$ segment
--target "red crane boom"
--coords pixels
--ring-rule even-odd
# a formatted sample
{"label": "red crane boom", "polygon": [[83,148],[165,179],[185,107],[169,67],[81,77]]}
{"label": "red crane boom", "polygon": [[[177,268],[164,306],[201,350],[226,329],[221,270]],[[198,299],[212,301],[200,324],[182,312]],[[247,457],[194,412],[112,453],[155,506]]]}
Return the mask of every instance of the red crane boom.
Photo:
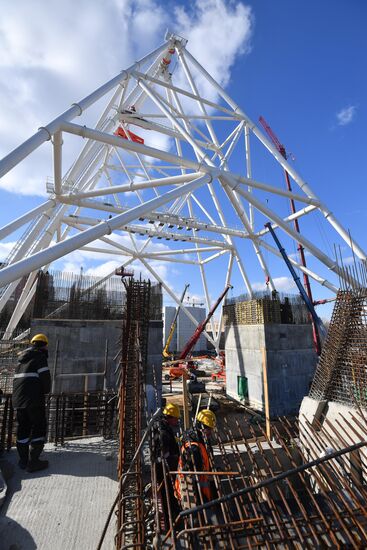
{"label": "red crane boom", "polygon": [[265,119],[261,116],[260,115],[259,120],[259,121],[262,125],[269,136],[278,150],[286,160],[287,157],[285,147],[281,144],[279,140],[271,128],[267,123]]}
{"label": "red crane boom", "polygon": [[204,330],[206,325],[209,321],[213,315],[215,311],[225,296],[230,288],[234,288],[228,284],[217,300],[210,310],[205,320],[200,323],[182,351],[179,357],[182,360],[186,358],[189,353],[198,341],[200,336]]}

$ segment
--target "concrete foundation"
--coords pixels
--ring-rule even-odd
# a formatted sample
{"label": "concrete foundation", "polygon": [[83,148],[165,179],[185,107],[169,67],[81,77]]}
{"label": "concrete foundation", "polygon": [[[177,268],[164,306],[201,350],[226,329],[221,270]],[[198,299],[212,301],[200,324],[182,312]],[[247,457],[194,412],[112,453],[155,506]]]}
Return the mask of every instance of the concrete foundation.
{"label": "concrete foundation", "polygon": [[311,325],[275,324],[258,324],[256,325],[232,325],[226,328],[226,339],[225,344],[227,392],[230,396],[247,404],[254,409],[261,411],[265,411],[264,382],[264,351],[265,349],[268,393],[270,412],[271,417],[298,413],[302,399],[308,393],[317,362],[317,356],[314,350]]}
{"label": "concrete foundation", "polygon": [[[54,379],[54,384],[53,388],[55,392],[78,392],[88,390],[114,389],[116,380],[115,371],[118,359],[116,359],[121,343],[122,322],[118,320],[108,321],[78,320],[34,319],[31,325],[31,334],[44,333],[49,337],[49,367]],[[149,328],[148,351],[147,385],[153,382],[153,365],[160,371],[156,373],[156,379],[161,380],[160,370],[161,366],[162,338],[163,321],[150,321]],[[81,374],[77,376],[63,377],[61,374]],[[84,373],[97,373],[86,377]],[[106,369],[106,376],[102,375]]]}

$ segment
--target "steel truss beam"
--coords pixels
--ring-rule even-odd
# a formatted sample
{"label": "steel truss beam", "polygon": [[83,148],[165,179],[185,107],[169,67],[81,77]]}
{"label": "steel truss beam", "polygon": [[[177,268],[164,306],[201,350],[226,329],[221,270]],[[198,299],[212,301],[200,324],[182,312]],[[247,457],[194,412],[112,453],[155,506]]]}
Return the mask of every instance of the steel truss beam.
{"label": "steel truss beam", "polygon": [[[126,264],[139,261],[152,276],[162,283],[168,295],[178,303],[180,289],[173,290],[152,267],[152,260],[190,265],[197,269],[207,309],[219,288],[232,282],[236,269],[248,294],[253,295],[248,266],[255,260],[271,289],[276,290],[271,267],[263,250],[279,259],[279,252],[266,242],[265,221],[269,221],[293,243],[300,242],[317,261],[310,270],[291,258],[293,264],[331,292],[337,290],[337,278],[344,275],[333,258],[329,257],[312,236],[295,234],[290,222],[301,217],[320,215],[359,258],[366,260],[365,253],[290,164],[279,153],[259,129],[187,50],[185,42],[171,35],[165,43],[61,114],[0,161],[0,178],[48,140],[52,143],[54,181],[50,199],[0,229],[0,239],[11,238],[15,231],[26,228],[0,271],[0,310],[4,306],[23,275],[29,276],[8,328],[13,330],[35,292],[37,270],[48,267],[52,262],[77,249],[100,256],[108,254]],[[288,172],[298,187],[298,192],[291,192],[271,182],[258,181],[254,175],[251,154],[251,141],[254,137],[259,141],[266,156],[270,153],[278,164]],[[69,170],[64,171],[63,142],[69,140],[69,134],[87,140]],[[269,207],[266,199],[270,194],[278,205],[291,199],[302,204],[295,213],[287,216]],[[88,120],[88,107],[106,96],[106,107],[94,128]],[[224,261],[226,252],[230,255],[227,267],[220,269],[223,281],[212,281],[207,266]],[[244,173],[235,173],[231,168],[233,159],[242,157]],[[221,331],[216,332],[213,319],[211,340],[218,350]],[[168,69],[174,56],[179,60],[172,75]],[[252,243],[253,253],[243,252],[245,241]],[[113,134],[119,125],[124,130],[126,138]],[[127,236],[123,241],[108,237],[111,233]],[[155,248],[158,240],[163,240],[165,247]],[[72,122],[77,116],[81,118],[80,125]],[[326,274],[334,276],[335,281],[326,279]],[[103,219],[103,212],[108,212],[109,218]],[[231,223],[226,223],[231,211]],[[183,308],[189,318],[191,313]]]}

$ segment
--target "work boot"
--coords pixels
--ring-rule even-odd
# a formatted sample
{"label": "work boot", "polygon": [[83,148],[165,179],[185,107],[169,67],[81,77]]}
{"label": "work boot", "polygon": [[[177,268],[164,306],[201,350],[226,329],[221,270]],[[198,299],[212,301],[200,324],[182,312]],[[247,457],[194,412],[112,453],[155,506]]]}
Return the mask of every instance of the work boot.
{"label": "work boot", "polygon": [[19,455],[19,459],[18,464],[21,469],[25,469],[27,466],[29,459],[29,443],[21,443],[17,442],[17,450]]}
{"label": "work boot", "polygon": [[39,460],[39,457],[43,449],[44,445],[43,443],[39,444],[32,444],[30,450],[30,454],[29,452],[30,458],[27,467],[27,471],[30,473],[42,470],[47,468],[50,463],[46,460]]}

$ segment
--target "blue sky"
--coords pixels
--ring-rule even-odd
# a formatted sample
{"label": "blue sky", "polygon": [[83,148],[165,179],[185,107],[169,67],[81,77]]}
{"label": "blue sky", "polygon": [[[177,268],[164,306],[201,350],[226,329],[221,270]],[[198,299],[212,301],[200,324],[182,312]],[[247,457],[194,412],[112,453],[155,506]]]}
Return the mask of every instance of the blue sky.
{"label": "blue sky", "polygon": [[[132,3],[127,0],[100,2],[95,1],[34,3],[5,1],[2,5],[0,75],[3,85],[0,94],[2,115],[0,122],[0,152],[2,156],[44,124],[139,57],[161,43],[167,27],[189,38],[188,47],[217,78],[221,79],[229,94],[255,122],[262,114],[294,158],[293,164],[319,197],[351,232],[352,236],[366,249],[365,222],[367,193],[365,164],[367,79],[365,69],[367,49],[365,27],[367,4],[363,1],[277,1],[222,2],[211,0],[198,0],[194,2],[171,2],[168,8],[158,1],[142,0]],[[39,203],[44,192],[44,181],[53,170],[46,165],[42,174],[36,173],[34,163],[17,178],[0,181],[1,226]],[[318,245],[330,254],[334,243],[341,241],[317,224],[311,227],[302,217],[301,222]],[[202,294],[193,274],[175,269],[164,273],[179,294],[187,278],[192,276],[191,293],[199,298]],[[257,161],[255,150],[254,160],[259,180],[266,181],[272,178],[282,181],[282,170],[271,163]],[[282,263],[268,259],[275,277],[288,279],[289,275]],[[211,294],[214,299],[221,290],[221,282],[216,283],[217,266],[213,268]],[[251,265],[249,271],[251,280],[260,284],[259,268]],[[60,268],[79,267],[75,255],[72,262],[57,262]],[[239,277],[234,275],[235,295],[244,290]],[[328,297],[328,293],[314,284],[315,298]],[[0,254],[5,257],[10,244],[10,239],[0,245]],[[95,263],[80,257],[79,262],[87,269]],[[331,306],[319,310],[322,316],[330,316]],[[44,165],[43,152],[39,151],[39,164]],[[242,157],[233,161],[239,168],[242,164]],[[347,259],[351,252],[341,250]],[[114,17],[117,7],[120,19]]]}

